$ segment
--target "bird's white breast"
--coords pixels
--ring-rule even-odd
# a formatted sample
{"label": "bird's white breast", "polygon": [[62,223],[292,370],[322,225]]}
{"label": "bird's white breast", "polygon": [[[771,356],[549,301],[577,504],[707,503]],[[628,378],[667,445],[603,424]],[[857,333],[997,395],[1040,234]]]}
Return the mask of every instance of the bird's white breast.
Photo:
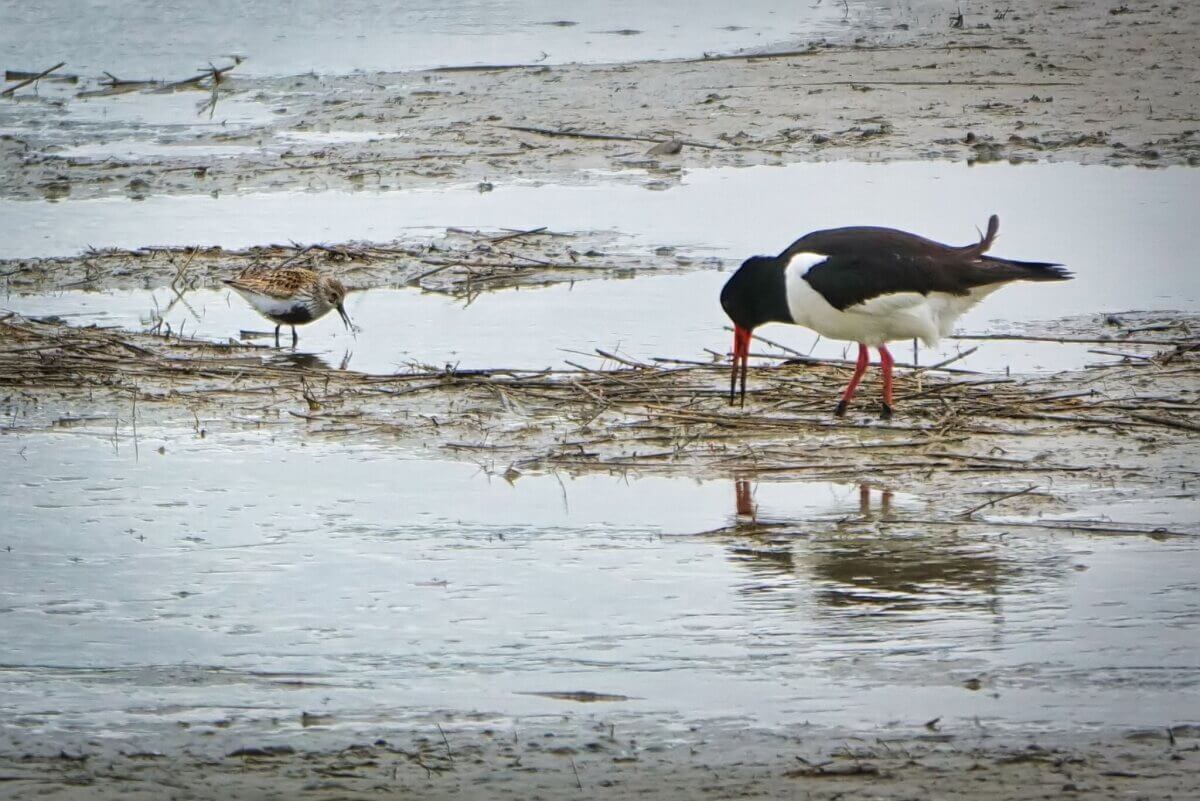
{"label": "bird's white breast", "polygon": [[975,288],[965,295],[932,292],[927,295],[916,292],[898,292],[877,296],[841,310],[831,305],[803,276],[810,270],[828,258],[822,254],[800,253],[795,255],[785,269],[785,279],[789,309],[795,323],[807,327],[828,338],[851,341],[876,346],[894,340],[919,338],[928,346],[936,345],[939,338],[950,334],[958,317],[1001,285],[997,284]]}
{"label": "bird's white breast", "polygon": [[236,287],[232,287],[246,299],[253,308],[261,314],[268,317],[275,317],[288,315],[295,307],[304,305],[308,298],[280,298]]}

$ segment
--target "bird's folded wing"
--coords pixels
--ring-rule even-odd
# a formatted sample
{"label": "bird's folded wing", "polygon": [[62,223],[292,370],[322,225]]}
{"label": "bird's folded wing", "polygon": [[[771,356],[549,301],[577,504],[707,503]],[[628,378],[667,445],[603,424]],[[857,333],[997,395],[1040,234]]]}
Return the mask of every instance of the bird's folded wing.
{"label": "bird's folded wing", "polygon": [[230,286],[242,290],[281,299],[293,297],[304,288],[312,284],[317,276],[313,271],[302,268],[285,268],[272,270],[247,270],[235,278],[224,281]]}

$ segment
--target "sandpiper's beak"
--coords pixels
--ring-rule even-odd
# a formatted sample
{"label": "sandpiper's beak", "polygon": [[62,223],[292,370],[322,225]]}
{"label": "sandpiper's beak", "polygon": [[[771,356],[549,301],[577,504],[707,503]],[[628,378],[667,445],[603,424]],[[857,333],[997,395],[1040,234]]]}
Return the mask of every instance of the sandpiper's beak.
{"label": "sandpiper's beak", "polygon": [[347,330],[351,332],[356,340],[356,330],[351,321],[342,303],[338,303],[336,308],[344,323]]}
{"label": "sandpiper's beak", "polygon": [[734,333],[732,368],[730,391],[730,405],[734,404],[740,368],[741,388],[741,403],[744,407],[745,398],[749,348],[751,331],[735,324]]}

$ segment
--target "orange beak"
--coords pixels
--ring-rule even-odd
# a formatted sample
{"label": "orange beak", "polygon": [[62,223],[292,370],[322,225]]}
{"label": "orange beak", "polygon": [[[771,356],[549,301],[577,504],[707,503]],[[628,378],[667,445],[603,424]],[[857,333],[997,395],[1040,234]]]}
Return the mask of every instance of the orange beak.
{"label": "orange beak", "polygon": [[733,354],[730,393],[730,405],[734,404],[740,365],[741,391],[741,403],[744,407],[745,400],[749,350],[751,331],[735,325],[734,332]]}

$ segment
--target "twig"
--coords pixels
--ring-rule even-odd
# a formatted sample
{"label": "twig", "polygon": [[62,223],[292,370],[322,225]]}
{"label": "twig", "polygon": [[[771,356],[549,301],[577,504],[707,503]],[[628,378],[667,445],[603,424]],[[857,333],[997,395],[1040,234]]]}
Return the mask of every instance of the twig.
{"label": "twig", "polygon": [[943,81],[899,80],[836,80],[834,81],[819,81],[785,85],[791,87],[848,85],[886,85],[909,86],[975,86],[979,87],[1002,86],[1025,86],[1032,87],[1055,86],[1078,86],[1083,84],[1076,82],[1049,81],[1045,82],[972,80],[962,81],[947,80]]}
{"label": "twig", "polygon": [[[523,151],[493,151],[474,153],[432,153],[407,156],[389,157],[373,159],[352,160],[303,165],[286,164],[282,166],[261,168],[258,172],[269,172],[293,170],[297,171],[338,167],[426,160],[435,158],[460,159],[469,157],[478,158],[484,158],[523,155]],[[182,167],[173,169],[184,170],[192,170],[196,167]]]}
{"label": "twig", "polygon": [[935,364],[924,367],[918,367],[914,369],[914,374],[933,370],[937,370],[971,355],[977,351],[979,346],[975,346],[950,358],[944,360]]}
{"label": "twig", "polygon": [[135,454],[135,462],[139,460],[139,453],[137,427],[136,419],[137,415],[137,410],[136,405],[138,390],[135,384],[132,393],[132,410],[131,414],[132,422],[132,429]]}
{"label": "twig", "polygon": [[598,348],[594,351],[604,358],[621,363],[634,368],[649,368],[650,366],[646,364],[630,360],[616,355]]}
{"label": "twig", "polygon": [[225,73],[234,69],[240,64],[240,60],[226,67],[218,68],[210,64],[209,68],[190,78],[185,79],[165,84],[161,87],[160,91],[164,91],[170,89],[183,86],[198,84],[204,80],[211,78],[215,84],[221,81]]}
{"label": "twig", "polygon": [[1189,421],[1146,412],[1132,412],[1131,416],[1142,421],[1168,427],[1191,431],[1200,431],[1200,424]]}
{"label": "twig", "polygon": [[447,752],[447,757],[450,762],[454,762],[452,751],[449,743],[444,731],[439,723],[435,723],[442,738]]}
{"label": "twig", "polygon": [[1169,537],[1191,537],[1195,535],[1162,527],[1137,526],[1130,524],[1111,524],[1104,521],[1092,520],[1042,520],[1038,521],[1024,520],[1005,520],[1001,522],[957,519],[950,520],[903,518],[895,518],[885,521],[878,521],[877,526],[886,527],[905,525],[940,526],[960,526],[964,525],[991,526],[1010,528],[1028,528],[1123,536],[1134,535]]}
{"label": "twig", "polygon": [[[661,137],[650,137],[555,129],[527,126],[501,125],[497,127],[511,130],[548,136],[608,140],[650,142],[657,143],[661,142]],[[712,150],[723,149],[722,146],[688,140],[677,140],[689,146]]]}
{"label": "twig", "polygon": [[518,231],[505,235],[489,238],[488,242],[493,244],[525,236],[543,233],[547,230],[547,226],[541,226],[536,228],[522,231]]}
{"label": "twig", "polygon": [[959,514],[959,517],[969,517],[975,512],[998,503],[1002,501],[1027,494],[1037,489],[1037,485],[1032,485],[1022,490],[1004,495],[999,497],[985,502],[963,512]]}
{"label": "twig", "polygon": [[1116,356],[1125,359],[1134,359],[1148,361],[1153,361],[1154,355],[1132,353],[1108,350],[1104,349],[1088,349],[1087,353],[1092,353],[1102,355]]}
{"label": "twig", "polygon": [[54,71],[64,66],[66,61],[57,64],[31,77],[24,80],[19,83],[0,92],[0,96],[11,96],[17,90],[36,81]]}
{"label": "twig", "polygon": [[[5,70],[4,81],[18,81],[35,76],[37,74],[32,72],[19,70]],[[48,82],[77,84],[80,76],[73,74],[59,74],[51,76],[44,76]]]}
{"label": "twig", "polygon": [[1134,339],[1065,337],[1009,334],[958,334],[946,338],[961,340],[994,340],[1017,341],[1036,341],[1060,343],[1095,344],[1129,344],[1171,346],[1186,344],[1182,341]]}

